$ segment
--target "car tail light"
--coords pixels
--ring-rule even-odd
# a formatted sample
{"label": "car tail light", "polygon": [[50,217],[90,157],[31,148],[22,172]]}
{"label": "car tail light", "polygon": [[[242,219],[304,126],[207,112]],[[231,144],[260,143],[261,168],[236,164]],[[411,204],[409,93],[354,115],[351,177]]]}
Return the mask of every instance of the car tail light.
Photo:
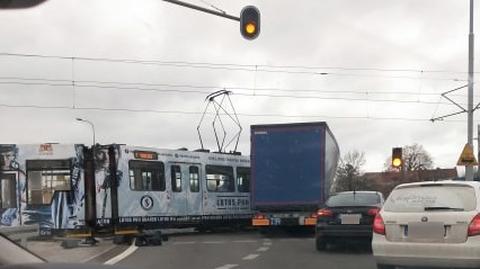
{"label": "car tail light", "polygon": [[382,218],[380,214],[376,214],[374,219],[373,226],[373,232],[381,235],[385,235],[385,226]]}
{"label": "car tail light", "polygon": [[333,212],[331,210],[327,209],[323,208],[325,209],[319,209],[317,212],[317,217],[328,217],[333,216]]}
{"label": "car tail light", "polygon": [[317,213],[315,212],[311,214],[310,217],[311,218],[317,218]]}
{"label": "car tail light", "polygon": [[375,216],[380,212],[380,208],[372,208],[370,209],[369,209],[367,214],[371,216]]}
{"label": "car tail light", "polygon": [[480,233],[480,214],[477,214],[472,220],[469,225],[468,228],[468,236],[472,236],[479,235]]}

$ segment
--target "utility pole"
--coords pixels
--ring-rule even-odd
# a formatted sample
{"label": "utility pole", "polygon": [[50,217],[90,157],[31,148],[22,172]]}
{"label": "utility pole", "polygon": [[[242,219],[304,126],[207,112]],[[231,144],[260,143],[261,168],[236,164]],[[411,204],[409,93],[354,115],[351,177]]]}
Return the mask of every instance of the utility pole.
{"label": "utility pole", "polygon": [[[474,1],[470,0],[470,14],[469,37],[469,47],[468,45],[469,50],[468,75],[468,107],[467,112],[468,116],[467,123],[467,143],[473,147],[473,111],[474,113],[473,104],[473,87],[474,65],[474,44],[473,21],[473,14],[474,16],[473,7]],[[466,168],[465,181],[473,181],[473,166],[469,164]]]}
{"label": "utility pole", "polygon": [[[431,119],[432,122],[439,121],[451,116],[467,113],[467,142],[457,164],[458,165],[465,166],[465,181],[474,181],[474,165],[478,165],[473,154],[473,114],[476,109],[480,108],[480,103],[473,107],[474,97],[473,85],[474,77],[474,19],[473,21],[474,13],[474,0],[470,0],[468,48],[468,82],[467,84],[448,91],[441,94],[441,96],[449,101],[460,109],[460,111],[454,112],[443,116],[437,117]],[[456,102],[446,95],[464,88],[468,87],[468,97],[467,108],[465,108],[460,104]],[[480,132],[479,137],[480,139]]]}
{"label": "utility pole", "polygon": [[[478,125],[477,126],[477,157],[479,161],[480,159],[480,124]],[[480,180],[480,164],[477,169],[477,180]]]}

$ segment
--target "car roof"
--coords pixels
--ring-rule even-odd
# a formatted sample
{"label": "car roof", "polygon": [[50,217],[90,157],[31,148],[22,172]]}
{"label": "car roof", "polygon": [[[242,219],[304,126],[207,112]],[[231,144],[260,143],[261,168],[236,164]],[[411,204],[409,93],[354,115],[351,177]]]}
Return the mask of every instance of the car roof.
{"label": "car roof", "polygon": [[440,181],[425,181],[409,183],[406,183],[398,185],[395,189],[402,188],[418,186],[427,185],[444,185],[442,184],[457,185],[470,186],[476,188],[480,187],[480,182],[476,181],[469,181],[449,180],[442,180]]}

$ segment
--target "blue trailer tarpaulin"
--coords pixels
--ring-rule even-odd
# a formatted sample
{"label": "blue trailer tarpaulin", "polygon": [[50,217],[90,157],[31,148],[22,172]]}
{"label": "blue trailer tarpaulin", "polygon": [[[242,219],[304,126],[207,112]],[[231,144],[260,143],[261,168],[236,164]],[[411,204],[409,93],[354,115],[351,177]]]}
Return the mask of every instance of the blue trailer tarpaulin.
{"label": "blue trailer tarpaulin", "polygon": [[252,198],[253,206],[257,209],[264,207],[281,207],[285,208],[304,205],[317,205],[324,202],[327,197],[334,175],[336,166],[338,159],[338,146],[326,123],[322,122],[313,122],[313,123],[257,125],[251,127]]}

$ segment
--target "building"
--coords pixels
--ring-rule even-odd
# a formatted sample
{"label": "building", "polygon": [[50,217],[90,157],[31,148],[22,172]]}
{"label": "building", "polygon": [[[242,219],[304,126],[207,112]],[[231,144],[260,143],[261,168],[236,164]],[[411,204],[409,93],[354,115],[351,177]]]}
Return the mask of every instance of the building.
{"label": "building", "polygon": [[404,183],[424,181],[447,180],[459,178],[458,177],[456,168],[447,169],[443,169],[437,168],[438,169],[426,170],[411,171],[401,172],[397,171],[379,172],[375,172],[365,173],[364,176],[365,181],[371,189],[376,190],[382,192],[386,198],[393,188],[400,184]]}

